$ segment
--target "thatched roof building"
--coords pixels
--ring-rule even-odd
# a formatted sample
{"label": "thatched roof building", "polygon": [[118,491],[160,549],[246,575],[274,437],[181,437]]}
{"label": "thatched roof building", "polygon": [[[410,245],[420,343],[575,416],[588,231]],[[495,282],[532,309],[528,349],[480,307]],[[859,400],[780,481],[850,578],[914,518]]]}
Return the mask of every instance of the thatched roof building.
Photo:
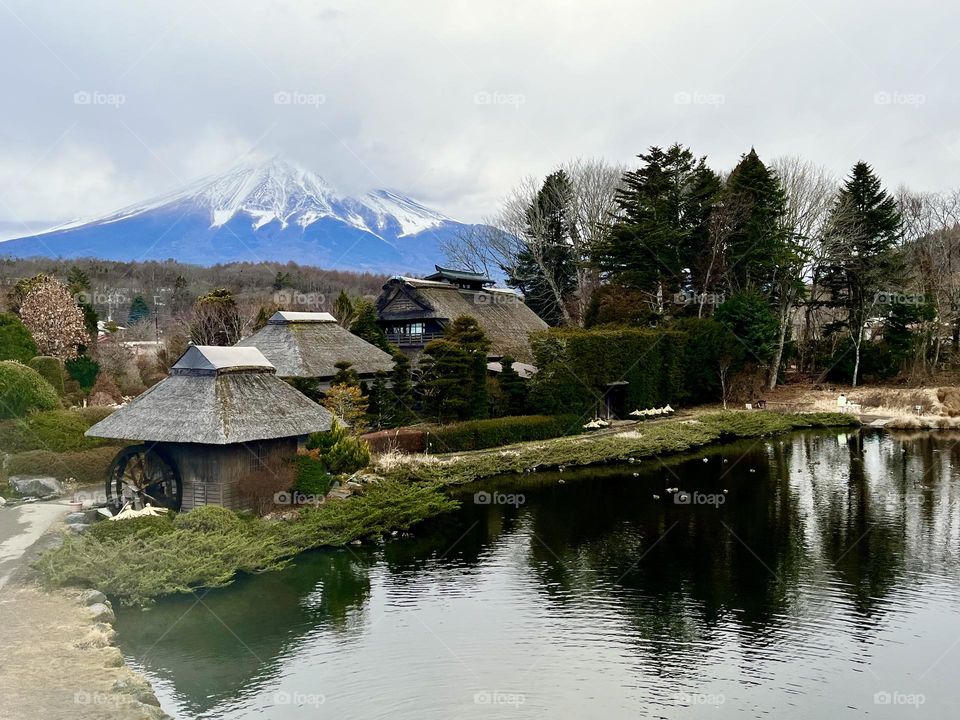
{"label": "thatched roof building", "polygon": [[284,378],[306,378],[318,380],[322,383],[329,382],[336,372],[335,363],[342,361],[348,361],[361,378],[371,378],[379,371],[389,372],[393,366],[393,360],[389,354],[353,334],[338,324],[333,316],[328,313],[279,311],[273,315],[264,327],[238,343],[236,347],[250,347],[258,349],[276,368],[277,375]]}
{"label": "thatched roof building", "polygon": [[437,266],[437,272],[429,277],[441,279],[420,279],[396,276],[390,279],[384,287],[377,303],[379,321],[384,328],[390,341],[416,358],[426,343],[442,336],[445,326],[461,315],[471,316],[476,319],[491,342],[490,357],[496,359],[508,355],[523,363],[531,363],[533,359],[529,343],[529,334],[548,327],[524,302],[521,296],[511,290],[487,287],[492,281],[479,274],[448,270]]}
{"label": "thatched roof building", "polygon": [[277,377],[274,367],[257,348],[232,348],[191,345],[171,369],[168,377],[90,428],[86,434],[93,437],[179,443],[226,444],[303,435],[331,429],[331,414]]}
{"label": "thatched roof building", "polygon": [[218,504],[237,509],[242,507],[241,481],[252,473],[268,472],[274,460],[287,460],[295,456],[299,438],[311,433],[331,430],[332,414],[277,377],[275,368],[257,348],[190,346],[172,368],[168,377],[87,430],[86,436],[145,441],[144,445],[126,448],[120,452],[108,479],[108,495],[121,503],[146,500],[174,509],[188,509],[205,504]]}

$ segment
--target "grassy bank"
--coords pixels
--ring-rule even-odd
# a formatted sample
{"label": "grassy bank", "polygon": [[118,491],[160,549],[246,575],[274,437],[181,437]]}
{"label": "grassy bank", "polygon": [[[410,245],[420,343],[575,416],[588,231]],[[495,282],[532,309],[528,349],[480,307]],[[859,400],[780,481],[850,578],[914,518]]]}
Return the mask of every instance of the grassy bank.
{"label": "grassy bank", "polygon": [[591,435],[524,443],[505,447],[495,452],[457,454],[434,456],[393,456],[384,458],[376,468],[379,474],[395,480],[440,483],[446,485],[467,483],[507,473],[518,473],[543,468],[586,466],[681,453],[714,443],[813,428],[859,426],[859,422],[854,416],[834,413],[794,414],[755,411],[751,412],[726,412],[704,415],[695,420],[685,420],[645,425],[638,425],[636,429],[615,434]]}
{"label": "grassy bank", "polygon": [[798,429],[858,425],[856,418],[834,414],[796,415],[756,412],[710,414],[695,420],[641,425],[635,430],[614,434],[563,438],[513,445],[502,449],[447,456],[391,458],[374,467],[383,480],[365,485],[363,494],[302,511],[299,519],[283,522],[269,522],[210,507],[172,519],[147,519],[97,525],[88,535],[67,538],[60,548],[47,552],[37,563],[44,577],[53,584],[94,587],[127,604],[145,604],[159,596],[228,584],[239,572],[253,573],[281,568],[300,551],[323,546],[342,546],[357,538],[378,537],[391,530],[403,530],[458,506],[444,491],[444,487],[535,468],[582,466],[679,453],[717,442],[775,434]]}

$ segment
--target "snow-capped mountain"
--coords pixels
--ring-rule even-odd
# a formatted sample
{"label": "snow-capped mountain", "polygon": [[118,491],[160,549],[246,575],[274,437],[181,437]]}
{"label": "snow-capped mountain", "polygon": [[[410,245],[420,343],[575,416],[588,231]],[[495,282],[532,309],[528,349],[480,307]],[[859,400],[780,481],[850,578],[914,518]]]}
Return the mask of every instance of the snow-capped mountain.
{"label": "snow-capped mountain", "polygon": [[275,158],[265,163],[244,163],[223,174],[202,179],[181,190],[91,220],[73,221],[38,234],[0,242],[0,256],[93,257],[116,260],[175,260],[206,265],[234,261],[291,261],[330,268],[390,273],[415,273],[432,271],[435,262],[442,262],[441,240],[468,227],[393,190],[374,190],[360,197],[343,196],[318,175],[283,159]]}

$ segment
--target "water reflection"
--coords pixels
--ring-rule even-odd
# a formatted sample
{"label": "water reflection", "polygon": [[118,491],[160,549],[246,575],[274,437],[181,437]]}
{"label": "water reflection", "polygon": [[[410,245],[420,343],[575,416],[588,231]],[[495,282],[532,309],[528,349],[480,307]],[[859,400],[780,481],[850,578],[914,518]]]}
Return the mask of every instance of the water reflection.
{"label": "water reflection", "polygon": [[[813,432],[736,444],[693,458],[571,473],[528,475],[501,481],[499,490],[525,495],[524,505],[473,505],[469,488],[461,512],[432,522],[413,539],[305,556],[284,572],[246,579],[229,589],[161,604],[147,613],[120,613],[121,646],[158,684],[167,709],[184,717],[295,716],[300,708],[285,704],[293,691],[322,693],[324,711],[344,717],[484,717],[503,693],[502,713],[522,717],[558,712],[616,717],[679,717],[844,716],[899,717],[907,709],[931,718],[960,700],[960,692],[945,682],[960,666],[960,650],[950,656],[951,643],[960,636],[956,596],[960,581],[960,505],[952,468],[960,466],[960,437],[930,434],[891,435],[868,432]],[[673,487],[720,500],[702,504],[674,502]],[[924,703],[905,707],[896,693],[923,695]]]}

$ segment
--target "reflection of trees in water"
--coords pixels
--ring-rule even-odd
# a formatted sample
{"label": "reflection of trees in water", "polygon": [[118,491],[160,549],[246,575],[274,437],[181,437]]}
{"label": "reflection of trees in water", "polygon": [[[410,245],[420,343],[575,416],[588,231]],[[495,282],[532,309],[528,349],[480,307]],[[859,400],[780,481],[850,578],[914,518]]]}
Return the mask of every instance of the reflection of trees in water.
{"label": "reflection of trees in water", "polygon": [[308,553],[298,558],[294,569],[241,579],[229,588],[161,601],[150,611],[124,609],[118,613],[118,628],[123,652],[134,656],[145,669],[171,682],[191,712],[204,712],[224,700],[266,686],[280,674],[283,659],[293,655],[310,634],[322,630],[343,641],[363,632],[365,624],[362,611],[370,592],[369,572],[377,558],[369,552],[338,551]]}

